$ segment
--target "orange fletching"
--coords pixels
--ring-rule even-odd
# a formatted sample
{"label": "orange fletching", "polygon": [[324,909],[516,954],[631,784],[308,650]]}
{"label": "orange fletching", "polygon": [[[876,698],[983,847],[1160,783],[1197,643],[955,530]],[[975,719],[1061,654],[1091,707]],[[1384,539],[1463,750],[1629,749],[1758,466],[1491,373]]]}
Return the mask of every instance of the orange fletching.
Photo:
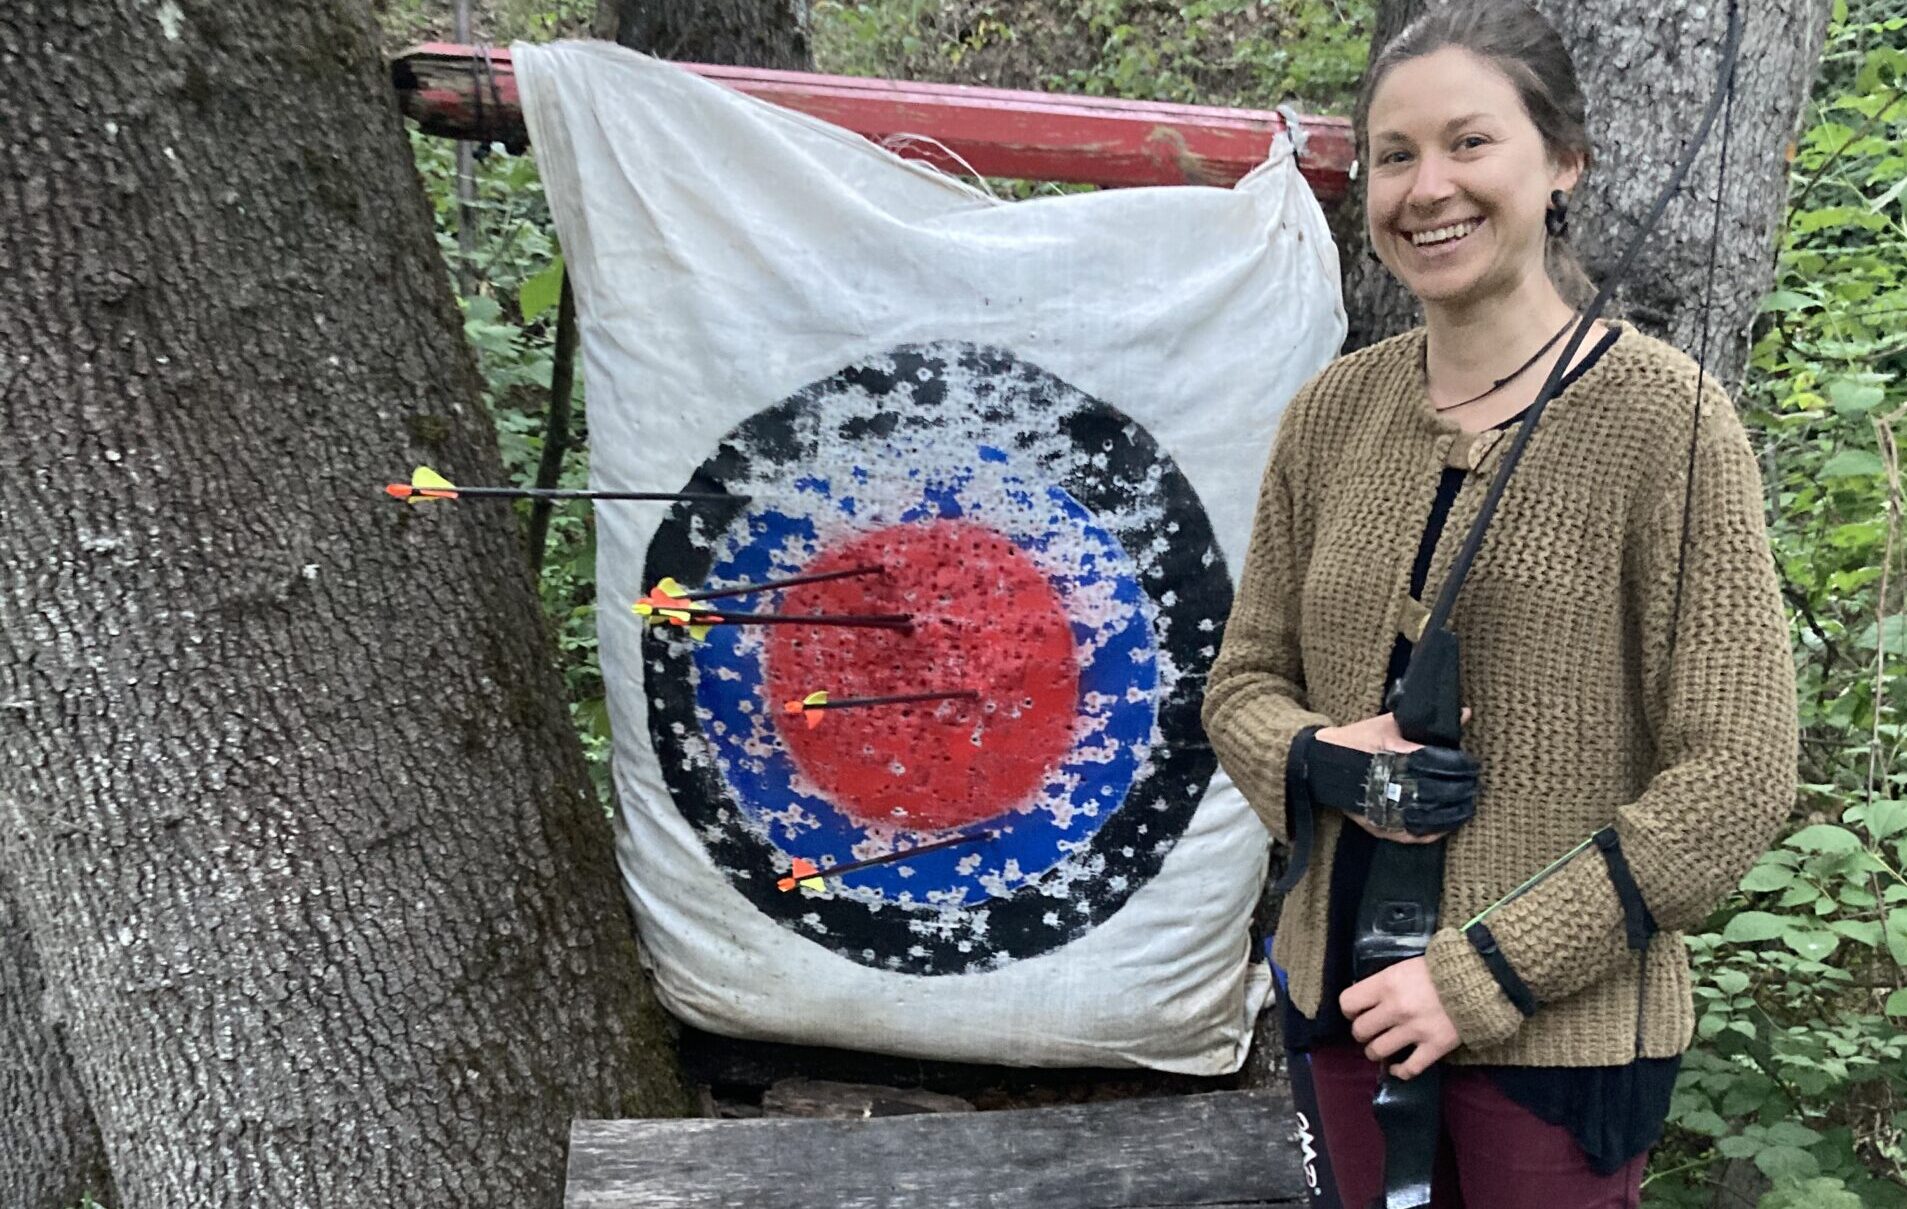
{"label": "orange fletching", "polygon": [[797,886],[818,891],[825,889],[825,881],[818,877],[820,870],[814,862],[806,858],[797,857],[792,860],[791,875],[778,879],[777,888],[783,892],[793,891]]}

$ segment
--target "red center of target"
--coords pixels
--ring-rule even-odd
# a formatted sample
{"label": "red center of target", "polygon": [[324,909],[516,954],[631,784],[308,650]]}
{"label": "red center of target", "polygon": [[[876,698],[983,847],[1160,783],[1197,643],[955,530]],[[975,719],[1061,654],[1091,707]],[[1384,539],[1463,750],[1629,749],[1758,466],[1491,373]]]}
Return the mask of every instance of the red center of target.
{"label": "red center of target", "polygon": [[[790,613],[910,613],[913,631],[779,626],[766,635],[766,687],[783,737],[800,771],[819,793],[864,826],[926,830],[954,828],[990,818],[1029,801],[1072,747],[1079,671],[1068,617],[1054,589],[1021,550],[997,531],[966,521],[938,521],[879,529],[823,552],[804,572],[823,572],[877,564],[882,573],[786,589],[777,610]],[[833,700],[927,692],[973,690],[980,698],[826,710],[814,729],[782,704],[824,689]]]}

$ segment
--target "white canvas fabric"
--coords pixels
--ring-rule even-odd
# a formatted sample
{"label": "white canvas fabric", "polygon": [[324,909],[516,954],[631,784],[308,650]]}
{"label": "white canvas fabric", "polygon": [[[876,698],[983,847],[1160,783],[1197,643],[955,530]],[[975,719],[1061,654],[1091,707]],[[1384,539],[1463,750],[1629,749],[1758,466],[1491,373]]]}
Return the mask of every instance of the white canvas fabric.
{"label": "white canvas fabric", "polygon": [[[1240,1065],[1271,981],[1246,934],[1266,867],[1266,834],[1196,733],[1197,690],[1217,644],[1276,421],[1288,397],[1334,354],[1345,332],[1335,248],[1285,137],[1237,188],[1167,187],[1050,196],[1007,204],[838,129],[606,43],[512,47],[525,113],[577,299],[595,487],[747,493],[747,505],[598,503],[598,625],[615,740],[618,857],[660,997],[684,1021],[728,1035],[972,1062],[1226,1072]],[[839,567],[860,557],[883,567],[827,586],[719,602],[721,608],[813,612],[832,599],[906,599],[913,631],[720,626],[699,643],[679,626],[646,627],[630,606],[666,574],[692,588]],[[895,692],[958,685],[976,696],[916,707],[833,711],[815,728],[778,698],[788,690],[888,683]],[[780,891],[798,856],[825,868],[952,838],[950,847]]]}

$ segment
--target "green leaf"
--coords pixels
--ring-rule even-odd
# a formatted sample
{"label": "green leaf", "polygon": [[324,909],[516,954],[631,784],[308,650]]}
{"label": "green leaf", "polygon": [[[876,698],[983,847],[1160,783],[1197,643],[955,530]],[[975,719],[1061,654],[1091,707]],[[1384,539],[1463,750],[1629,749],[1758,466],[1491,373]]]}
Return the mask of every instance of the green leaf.
{"label": "green leaf", "polygon": [[1730,969],[1722,971],[1715,976],[1716,986],[1729,995],[1738,995],[1747,989],[1750,984],[1750,980],[1747,974],[1739,970]]}
{"label": "green leaf", "polygon": [[1843,378],[1836,380],[1829,385],[1828,394],[1837,412],[1844,417],[1865,414],[1881,404],[1884,399],[1884,390],[1880,384],[1870,380]]}
{"label": "green leaf", "polygon": [[1761,911],[1744,911],[1731,918],[1723,930],[1723,939],[1734,943],[1750,943],[1771,940],[1781,937],[1787,931],[1788,923],[1783,917]]}
{"label": "green leaf", "polygon": [[1750,892],[1770,892],[1787,888],[1796,878],[1792,869],[1773,863],[1761,863],[1750,869],[1740,882],[1740,889]]}
{"label": "green leaf", "polygon": [[1766,1194],[1756,1205],[1756,1209],[1879,1209],[1879,1206],[1865,1205],[1860,1195],[1848,1189],[1842,1179],[1830,1177],[1815,1177],[1789,1183]]}
{"label": "green leaf", "polygon": [[1821,466],[1816,474],[1823,479],[1878,476],[1883,472],[1884,464],[1875,452],[1863,449],[1843,449]]}
{"label": "green leaf", "polygon": [[1857,835],[1848,829],[1837,825],[1822,823],[1806,827],[1788,837],[1784,842],[1788,846],[1804,851],[1827,853],[1849,853],[1862,850],[1865,846]]}
{"label": "green leaf", "polygon": [[1907,800],[1876,800],[1868,809],[1863,820],[1867,830],[1878,839],[1884,839],[1907,828]]}
{"label": "green leaf", "polygon": [[1794,291],[1778,289],[1770,293],[1762,302],[1760,308],[1764,312],[1779,312],[1800,310],[1817,305],[1816,300]]}
{"label": "green leaf", "polygon": [[1878,947],[1882,938],[1882,924],[1873,921],[1833,920],[1827,926],[1839,935],[1869,947]]}
{"label": "green leaf", "polygon": [[1730,1074],[1732,1082],[1723,1096],[1720,1112],[1726,1119],[1740,1119],[1762,1110],[1765,1106],[1773,1104],[1779,1099],[1775,1083],[1766,1076],[1757,1074]]}
{"label": "green leaf", "polygon": [[1874,893],[1863,886],[1844,883],[1837,892],[1837,897],[1844,906],[1864,911],[1878,905],[1878,900]]}
{"label": "green leaf", "polygon": [[1736,1159],[1743,1159],[1752,1157],[1763,1147],[1760,1138],[1741,1135],[1735,1135],[1721,1138],[1716,1149],[1725,1157]]}
{"label": "green leaf", "polygon": [[1889,910],[1884,921],[1884,936],[1890,955],[1897,964],[1907,966],[1907,907],[1896,907]]}
{"label": "green leaf", "polygon": [[1772,1141],[1793,1146],[1808,1147],[1822,1140],[1822,1134],[1795,1121],[1779,1121],[1768,1126],[1765,1135]]}
{"label": "green leaf", "polygon": [[1712,1110],[1699,1109],[1680,1116],[1676,1121],[1679,1126],[1690,1131],[1712,1137],[1722,1137],[1728,1133],[1728,1124]]}
{"label": "green leaf", "polygon": [[518,305],[525,323],[533,322],[559,301],[564,269],[564,259],[559,255],[545,268],[522,282],[518,295]]}
{"label": "green leaf", "polygon": [[1878,650],[1884,638],[1888,651],[1899,651],[1907,647],[1907,614],[1896,613],[1888,615],[1881,621],[1871,622],[1854,637],[1854,646],[1865,651]]}
{"label": "green leaf", "polygon": [[1809,883],[1798,880],[1783,893],[1778,905],[1789,908],[1813,902],[1822,897],[1821,889]]}
{"label": "green leaf", "polygon": [[1831,932],[1809,928],[1791,927],[1784,932],[1781,939],[1795,954],[1812,961],[1823,961],[1838,948],[1839,938]]}
{"label": "green leaf", "polygon": [[1868,203],[1870,211],[1879,212],[1901,196],[1903,190],[1907,190],[1907,174],[1895,181],[1891,187]]}
{"label": "green leaf", "polygon": [[1883,1010],[1885,1015],[1907,1017],[1907,987],[1892,990],[1885,1002]]}
{"label": "green leaf", "polygon": [[1772,1145],[1759,1150],[1754,1156],[1755,1165],[1771,1179],[1778,1181],[1808,1179],[1818,1175],[1820,1171],[1818,1162],[1810,1153],[1797,1147],[1782,1145]]}

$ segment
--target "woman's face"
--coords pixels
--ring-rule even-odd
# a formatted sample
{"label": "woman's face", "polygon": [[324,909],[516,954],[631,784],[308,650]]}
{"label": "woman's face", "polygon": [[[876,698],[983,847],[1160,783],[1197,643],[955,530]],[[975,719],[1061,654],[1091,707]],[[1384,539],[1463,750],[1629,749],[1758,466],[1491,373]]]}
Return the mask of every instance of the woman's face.
{"label": "woman's face", "polygon": [[1487,61],[1462,48],[1448,47],[1398,64],[1385,75],[1372,98],[1369,114],[1367,220],[1372,246],[1382,262],[1424,303],[1462,306],[1509,294],[1533,274],[1544,274],[1544,216],[1552,190],[1572,188],[1581,174],[1578,162],[1555,165],[1510,80]]}

